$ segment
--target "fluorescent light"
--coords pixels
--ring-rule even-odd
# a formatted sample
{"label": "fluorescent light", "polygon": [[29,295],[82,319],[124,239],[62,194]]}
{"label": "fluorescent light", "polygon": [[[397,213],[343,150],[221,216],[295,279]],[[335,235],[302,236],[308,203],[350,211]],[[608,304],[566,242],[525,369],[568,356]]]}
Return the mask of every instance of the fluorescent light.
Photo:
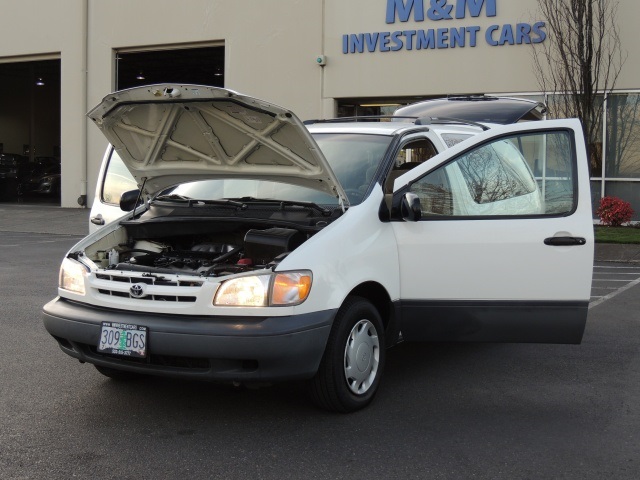
{"label": "fluorescent light", "polygon": [[399,106],[402,104],[390,103],[381,103],[379,104],[362,104],[358,106],[363,107],[381,107],[390,106],[388,107],[395,106]]}

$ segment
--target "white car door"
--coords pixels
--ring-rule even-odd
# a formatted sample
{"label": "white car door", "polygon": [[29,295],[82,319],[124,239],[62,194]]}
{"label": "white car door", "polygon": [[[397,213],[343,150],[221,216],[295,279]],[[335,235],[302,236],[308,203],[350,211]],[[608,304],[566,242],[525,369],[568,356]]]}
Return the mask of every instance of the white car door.
{"label": "white car door", "polygon": [[587,157],[580,123],[576,120],[556,120],[497,127],[455,146],[395,180],[391,219],[399,250],[401,329],[406,340],[580,343],[588,310],[593,260],[593,232]]}
{"label": "white car door", "polygon": [[111,145],[106,150],[101,166],[90,216],[89,232],[93,233],[102,226],[107,224],[121,217],[125,214],[120,208],[119,203],[122,193],[138,188],[135,180]]}

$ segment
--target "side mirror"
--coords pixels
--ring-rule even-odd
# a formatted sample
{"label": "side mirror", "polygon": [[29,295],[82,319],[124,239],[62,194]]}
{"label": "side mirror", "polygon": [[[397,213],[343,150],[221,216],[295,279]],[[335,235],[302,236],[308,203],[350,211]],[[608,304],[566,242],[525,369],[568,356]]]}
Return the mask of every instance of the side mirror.
{"label": "side mirror", "polygon": [[404,194],[401,201],[400,210],[401,216],[404,221],[411,221],[415,222],[420,220],[422,211],[419,197],[413,193],[409,192]]}
{"label": "side mirror", "polygon": [[[133,190],[125,192],[121,195],[119,204],[121,211],[128,212],[133,210],[136,206],[136,202],[140,196],[140,190],[136,189],[137,190]],[[142,203],[138,202],[138,205]]]}

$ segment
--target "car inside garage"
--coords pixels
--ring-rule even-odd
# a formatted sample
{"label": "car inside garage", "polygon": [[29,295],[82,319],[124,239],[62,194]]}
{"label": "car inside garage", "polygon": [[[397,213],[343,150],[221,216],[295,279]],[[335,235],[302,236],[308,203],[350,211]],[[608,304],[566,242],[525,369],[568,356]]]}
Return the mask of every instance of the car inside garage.
{"label": "car inside garage", "polygon": [[4,90],[0,107],[0,201],[7,202],[60,203],[60,172],[61,158],[60,151],[60,59],[0,63],[0,82]]}
{"label": "car inside garage", "polygon": [[[0,63],[0,80],[5,90],[0,105],[0,202],[60,205],[61,173],[62,152],[61,143],[61,60],[52,59]],[[219,44],[215,46],[156,47],[152,50],[128,49],[116,51],[114,77],[116,89],[125,89],[147,84],[162,83],[179,83],[202,84],[224,87],[225,47]]]}

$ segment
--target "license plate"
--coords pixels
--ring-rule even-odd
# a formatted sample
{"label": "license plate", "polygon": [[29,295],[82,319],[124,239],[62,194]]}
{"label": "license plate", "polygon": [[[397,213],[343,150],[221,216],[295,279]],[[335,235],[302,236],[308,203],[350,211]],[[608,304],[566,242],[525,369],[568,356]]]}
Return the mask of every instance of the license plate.
{"label": "license plate", "polygon": [[146,357],[147,343],[147,327],[130,324],[114,322],[102,322],[101,332],[98,347],[99,352],[118,355],[143,358]]}

